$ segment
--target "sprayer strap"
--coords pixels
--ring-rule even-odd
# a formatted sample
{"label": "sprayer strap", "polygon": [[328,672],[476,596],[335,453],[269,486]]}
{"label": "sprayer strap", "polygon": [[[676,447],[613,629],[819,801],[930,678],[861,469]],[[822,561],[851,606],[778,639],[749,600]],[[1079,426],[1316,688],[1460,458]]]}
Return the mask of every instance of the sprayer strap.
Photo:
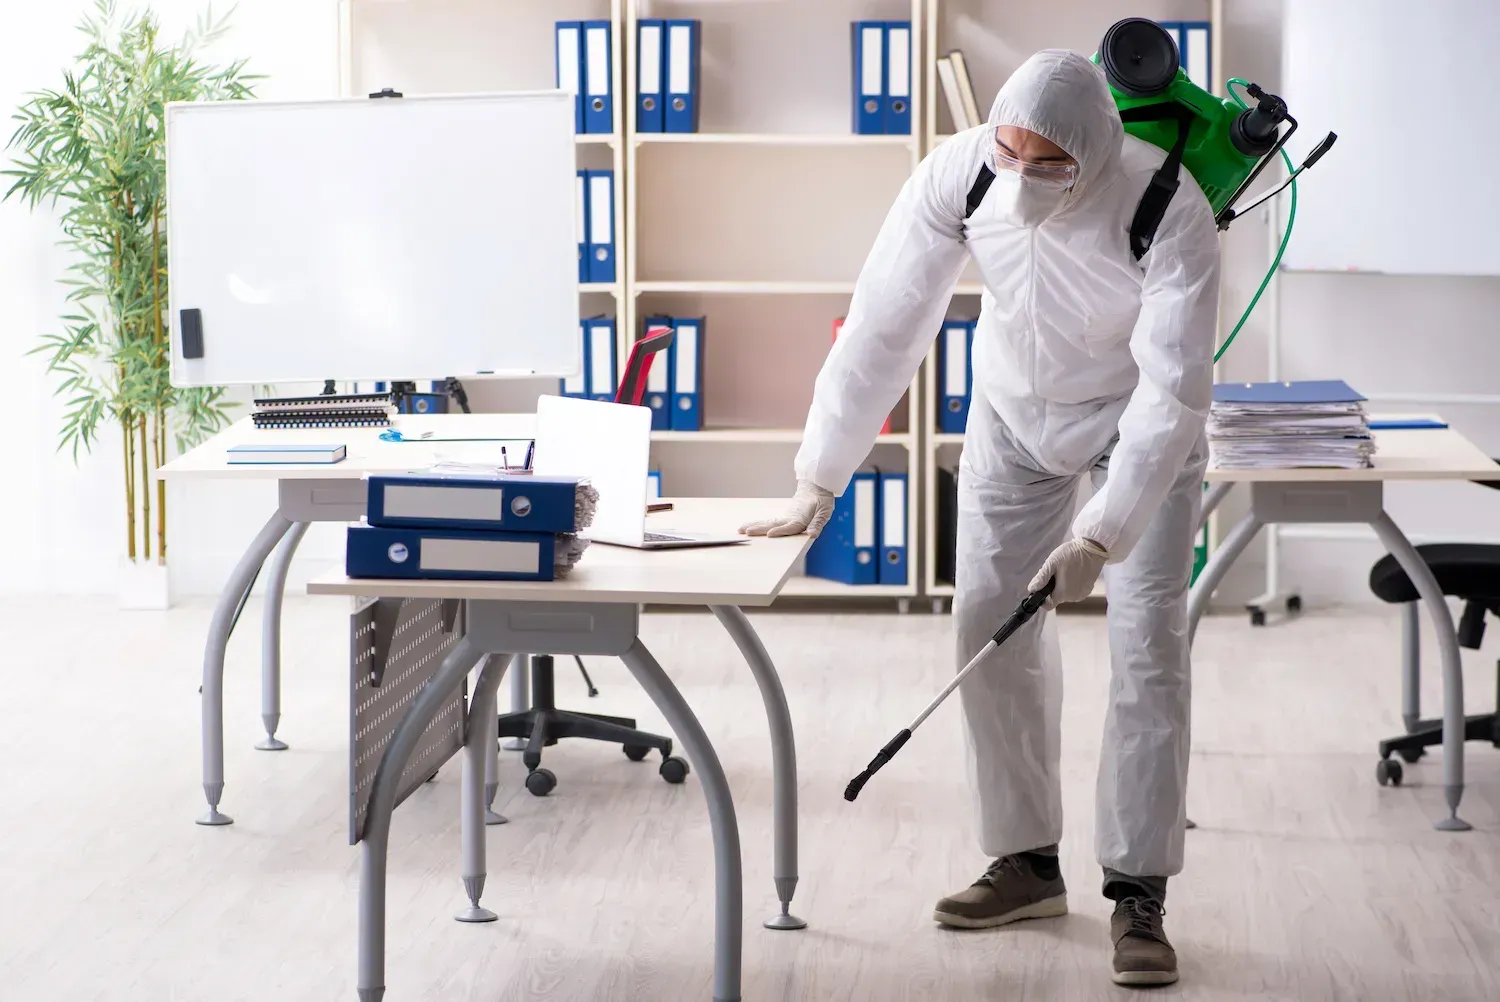
{"label": "sprayer strap", "polygon": [[1178,189],[1180,170],[1193,118],[1192,112],[1175,101],[1121,110],[1121,119],[1123,123],[1153,121],[1176,120],[1178,124],[1177,139],[1162,164],[1154,174],[1138,205],[1129,230],[1131,253],[1137,261],[1150,249],[1158,228],[1173,197]]}
{"label": "sprayer strap", "polygon": [[988,189],[996,176],[987,165],[982,165],[978,176],[966,197],[966,209],[964,217],[966,219],[972,216],[981,203]]}

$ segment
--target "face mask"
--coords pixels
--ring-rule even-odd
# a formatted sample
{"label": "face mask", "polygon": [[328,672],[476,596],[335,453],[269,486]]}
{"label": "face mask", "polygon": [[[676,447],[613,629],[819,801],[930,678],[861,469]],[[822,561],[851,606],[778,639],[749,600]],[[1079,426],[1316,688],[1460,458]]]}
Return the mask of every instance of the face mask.
{"label": "face mask", "polygon": [[1060,209],[1068,193],[1068,188],[1035,179],[1023,177],[1013,171],[1003,169],[998,171],[989,196],[994,199],[998,217],[1015,226],[1029,228],[1039,225]]}

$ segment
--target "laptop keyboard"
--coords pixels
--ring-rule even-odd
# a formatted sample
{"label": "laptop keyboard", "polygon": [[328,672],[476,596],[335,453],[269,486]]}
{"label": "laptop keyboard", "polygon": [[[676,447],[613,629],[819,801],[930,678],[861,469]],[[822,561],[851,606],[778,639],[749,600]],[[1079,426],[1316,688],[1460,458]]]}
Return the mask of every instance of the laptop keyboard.
{"label": "laptop keyboard", "polygon": [[644,537],[645,542],[659,543],[662,542],[687,542],[691,540],[684,537],[652,532],[645,532]]}

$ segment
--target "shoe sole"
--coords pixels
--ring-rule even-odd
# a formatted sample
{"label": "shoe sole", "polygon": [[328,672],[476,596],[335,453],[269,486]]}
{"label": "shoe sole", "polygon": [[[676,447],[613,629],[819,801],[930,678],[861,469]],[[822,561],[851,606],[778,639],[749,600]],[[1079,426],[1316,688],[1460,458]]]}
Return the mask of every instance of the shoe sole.
{"label": "shoe sole", "polygon": [[1177,971],[1125,971],[1113,973],[1113,980],[1116,985],[1139,987],[1171,985],[1179,980]]}
{"label": "shoe sole", "polygon": [[1067,912],[1067,898],[1064,894],[1026,905],[1001,915],[976,918],[938,910],[934,911],[934,918],[938,923],[952,928],[973,929],[992,928],[1023,920],[1064,916]]}

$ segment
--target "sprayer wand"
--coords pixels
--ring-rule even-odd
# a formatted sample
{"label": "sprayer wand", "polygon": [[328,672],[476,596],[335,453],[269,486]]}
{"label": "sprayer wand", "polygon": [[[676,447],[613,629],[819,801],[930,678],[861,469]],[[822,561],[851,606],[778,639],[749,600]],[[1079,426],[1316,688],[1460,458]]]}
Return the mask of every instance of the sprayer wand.
{"label": "sprayer wand", "polygon": [[881,749],[865,769],[848,784],[844,796],[847,801],[854,801],[870,778],[894,757],[910,738],[915,730],[925,721],[987,656],[1030,620],[1041,608],[1054,589],[1056,579],[1050,579],[1040,590],[1028,594],[980,652],[956,675],[936,698],[906,727]]}

